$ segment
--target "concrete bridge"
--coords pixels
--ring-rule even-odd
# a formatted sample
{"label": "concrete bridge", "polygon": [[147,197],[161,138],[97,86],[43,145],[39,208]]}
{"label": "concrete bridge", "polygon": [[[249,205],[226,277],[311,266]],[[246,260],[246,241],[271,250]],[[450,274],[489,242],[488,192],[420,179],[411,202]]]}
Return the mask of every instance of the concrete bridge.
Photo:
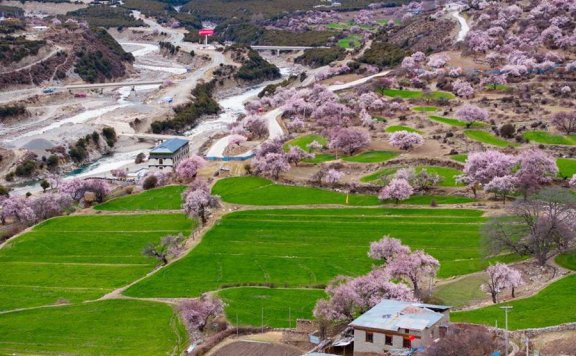
{"label": "concrete bridge", "polygon": [[62,86],[53,86],[53,88],[58,90],[75,89],[85,89],[98,88],[113,87],[117,87],[132,86],[130,87],[145,85],[157,85],[165,83],[163,80],[157,80],[155,81],[136,81],[103,83],[85,84],[77,84]]}
{"label": "concrete bridge", "polygon": [[300,51],[308,49],[321,48],[328,48],[330,47],[321,46],[317,47],[311,46],[277,46],[257,45],[253,45],[255,46],[251,46],[251,48],[257,51],[266,51],[277,52],[277,53],[281,51]]}

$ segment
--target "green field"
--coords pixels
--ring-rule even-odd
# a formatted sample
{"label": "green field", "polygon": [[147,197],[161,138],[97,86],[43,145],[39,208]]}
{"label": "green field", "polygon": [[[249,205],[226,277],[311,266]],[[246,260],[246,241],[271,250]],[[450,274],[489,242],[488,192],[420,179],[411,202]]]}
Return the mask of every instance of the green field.
{"label": "green field", "polygon": [[456,97],[450,92],[438,91],[433,91],[425,94],[424,92],[416,90],[392,89],[386,88],[384,89],[379,89],[380,94],[387,96],[394,97],[398,97],[406,99],[417,99],[421,98],[442,99],[452,99]]}
{"label": "green field", "polygon": [[184,328],[170,307],[161,303],[125,300],[107,300],[77,305],[34,309],[0,315],[0,354],[9,355],[153,355],[179,354],[185,349],[188,338]]}
{"label": "green field", "polygon": [[465,130],[465,135],[474,140],[491,145],[501,147],[515,146],[516,144],[507,141],[503,139],[497,137],[490,133],[485,131],[475,130]]}
{"label": "green field", "polygon": [[568,179],[572,177],[576,172],[576,159],[562,158],[557,158],[556,162],[559,169],[559,171],[558,176],[568,178]]}
{"label": "green field", "polygon": [[177,185],[153,189],[137,194],[116,198],[94,207],[95,210],[118,211],[158,210],[177,210],[181,209],[182,200],[181,195],[187,186]]}
{"label": "green field", "polygon": [[439,259],[442,265],[439,273],[440,277],[465,274],[484,269],[490,261],[482,258],[479,230],[485,220],[481,211],[465,209],[319,209],[255,210],[235,212],[224,216],[213,229],[207,232],[200,244],[185,257],[129,288],[125,295],[137,297],[178,297],[197,296],[206,291],[242,286],[266,286],[287,288],[306,287],[321,288],[337,275],[359,275],[369,271],[374,262],[367,257],[369,243],[386,234],[399,238],[414,249],[421,248]]}
{"label": "green field", "polygon": [[[433,121],[445,124],[452,126],[461,127],[466,127],[467,123],[457,119],[437,116],[429,116],[429,119]],[[485,126],[485,125],[479,122],[475,122],[470,126],[473,127],[481,127]]]}
{"label": "green field", "polygon": [[337,158],[334,154],[326,153],[314,153],[314,158],[308,159],[303,160],[303,162],[308,163],[312,163],[314,164],[321,163],[334,160]]}
{"label": "green field", "polygon": [[[505,305],[510,305],[514,307],[509,315],[509,328],[513,330],[529,328],[538,328],[576,321],[576,310],[574,307],[574,296],[576,293],[576,275],[572,274],[550,285],[532,297],[527,298],[505,303]],[[460,322],[467,322],[490,325],[494,325],[497,319],[499,325],[504,325],[504,313],[500,307],[504,304],[499,304],[483,308],[464,312],[455,312],[451,313],[451,321]],[[503,293],[509,293],[508,290]]]}
{"label": "green field", "polygon": [[354,48],[360,47],[362,37],[359,35],[350,35],[346,37],[339,40],[338,39],[337,45],[345,49]]}
{"label": "green field", "polygon": [[296,319],[313,319],[312,311],[317,300],[326,297],[324,290],[312,289],[288,289],[253,287],[242,287],[226,289],[218,293],[226,304],[225,313],[232,324],[257,326],[261,325],[263,320],[264,325],[274,327],[282,328],[295,327]]}
{"label": "green field", "polygon": [[[461,184],[456,183],[455,177],[463,173],[456,169],[447,167],[435,166],[419,166],[415,168],[418,173],[423,169],[425,169],[430,173],[434,173],[439,175],[442,179],[439,186],[449,187],[460,186]],[[381,177],[395,173],[398,168],[390,167],[380,169],[375,172],[365,176],[360,179],[360,181],[365,182],[372,182],[377,180]]]}
{"label": "green field", "polygon": [[[251,176],[233,177],[220,180],[215,184],[212,190],[213,194],[219,195],[224,201],[237,204],[256,205],[297,205],[320,204],[346,204],[346,194],[328,190],[315,188],[283,185],[280,185],[264,178]],[[349,194],[349,205],[376,205],[380,204],[376,196]]]}
{"label": "green field", "polygon": [[458,154],[456,155],[452,155],[448,157],[453,160],[458,162],[465,163],[468,157],[468,155],[466,154]]}
{"label": "green field", "polygon": [[544,131],[531,131],[523,134],[523,137],[528,140],[531,141],[544,144],[561,145],[576,145],[576,135],[564,136],[566,135],[557,135]]}
{"label": "green field", "polygon": [[575,270],[576,272],[576,250],[571,250],[573,251],[566,252],[561,254],[556,257],[555,261],[561,266],[568,269]]}
{"label": "green field", "polygon": [[66,302],[72,303],[96,299],[113,290],[129,283],[149,272],[156,264],[155,260],[142,256],[141,251],[147,243],[158,240],[168,234],[189,233],[195,224],[181,214],[154,215],[74,216],[57,218],[46,221],[38,225],[31,231],[13,240],[0,250],[0,283],[2,290],[0,297],[0,311]]}
{"label": "green field", "polygon": [[310,149],[306,146],[315,141],[316,141],[322,145],[327,147],[328,142],[326,138],[323,136],[315,134],[310,134],[306,135],[300,136],[286,142],[283,147],[287,153],[291,146],[296,146],[307,152],[310,152]]}
{"label": "green field", "polygon": [[393,125],[388,127],[384,130],[387,132],[392,133],[400,131],[405,131],[417,133],[420,133],[420,131],[416,129],[407,126],[397,125]]}
{"label": "green field", "polygon": [[398,152],[386,151],[368,151],[355,155],[356,156],[343,157],[342,160],[350,162],[365,163],[374,163],[387,161],[394,158],[400,154]]}
{"label": "green field", "polygon": [[417,107],[413,107],[412,110],[418,112],[433,112],[438,111],[438,108],[434,106],[415,106]]}
{"label": "green field", "polygon": [[473,304],[476,301],[480,301],[486,298],[486,293],[481,290],[480,286],[486,282],[486,276],[482,275],[469,275],[471,276],[466,276],[459,280],[441,285],[435,288],[433,295],[438,301],[438,303],[455,307],[461,307]]}
{"label": "green field", "polygon": [[[327,139],[323,136],[315,134],[307,134],[309,135],[304,135],[291,140],[285,143],[283,147],[287,153],[291,146],[296,146],[302,149],[307,152],[311,152],[307,145],[315,141],[321,144],[325,147],[328,145]],[[334,154],[326,153],[322,153],[314,152],[315,156],[313,159],[305,159],[304,162],[309,163],[320,163],[333,160],[336,158]]]}

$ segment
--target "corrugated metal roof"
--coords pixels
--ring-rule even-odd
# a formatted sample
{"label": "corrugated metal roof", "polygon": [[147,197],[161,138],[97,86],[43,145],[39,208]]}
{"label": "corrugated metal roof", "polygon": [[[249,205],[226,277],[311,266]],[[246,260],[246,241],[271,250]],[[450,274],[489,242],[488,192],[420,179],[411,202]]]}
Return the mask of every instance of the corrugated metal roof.
{"label": "corrugated metal roof", "polygon": [[173,138],[165,141],[160,144],[150,151],[151,154],[171,154],[176,152],[181,148],[187,144],[188,144],[188,140],[186,140],[178,138]]}
{"label": "corrugated metal roof", "polygon": [[397,331],[400,329],[423,330],[433,325],[443,317],[443,314],[436,312],[430,309],[445,310],[451,307],[408,302],[393,300],[384,300],[353,321],[350,325],[354,327],[361,327],[393,331]]}

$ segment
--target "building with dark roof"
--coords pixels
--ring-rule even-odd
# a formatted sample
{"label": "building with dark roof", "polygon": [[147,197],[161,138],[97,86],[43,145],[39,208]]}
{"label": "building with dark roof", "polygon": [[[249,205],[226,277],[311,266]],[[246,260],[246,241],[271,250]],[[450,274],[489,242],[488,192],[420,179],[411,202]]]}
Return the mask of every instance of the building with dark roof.
{"label": "building with dark roof", "polygon": [[429,345],[436,339],[444,336],[449,322],[449,306],[418,303],[393,300],[384,300],[354,320],[350,325],[354,330],[354,356],[371,355],[381,355],[388,352],[424,348]]}
{"label": "building with dark roof", "polygon": [[161,170],[165,169],[173,169],[177,166],[179,162],[187,158],[189,154],[189,141],[185,139],[173,138],[164,141],[151,150],[149,156],[149,168],[156,168]]}

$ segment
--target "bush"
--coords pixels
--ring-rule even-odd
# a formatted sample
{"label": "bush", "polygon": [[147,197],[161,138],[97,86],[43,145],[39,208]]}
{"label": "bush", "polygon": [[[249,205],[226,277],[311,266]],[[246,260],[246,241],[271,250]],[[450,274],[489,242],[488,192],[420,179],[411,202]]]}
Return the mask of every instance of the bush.
{"label": "bush", "polygon": [[405,50],[393,44],[387,43],[373,43],[371,47],[365,51],[363,56],[359,60],[364,63],[380,66],[380,67],[393,66],[399,64],[407,54]]}
{"label": "bush", "polygon": [[117,136],[115,131],[114,128],[110,127],[104,127],[102,131],[102,135],[107,143],[109,147],[113,147],[114,145],[117,141]]}
{"label": "bush", "polygon": [[16,167],[15,174],[20,177],[29,177],[36,171],[37,167],[37,162],[34,160],[27,160],[20,164]]}
{"label": "bush", "polygon": [[248,58],[237,71],[235,78],[251,82],[261,82],[263,81],[277,79],[281,77],[280,71],[278,67],[268,62],[264,59],[254,50],[250,50],[248,53]]}
{"label": "bush", "polygon": [[501,136],[505,138],[513,138],[515,134],[516,131],[514,125],[510,124],[505,124],[501,126],[499,131]]}
{"label": "bush", "polygon": [[303,54],[295,59],[295,62],[313,67],[318,67],[322,66],[327,65],[334,61],[343,59],[345,56],[345,50],[340,47],[334,47],[330,48],[323,48],[311,49],[305,50]]}
{"label": "bush", "polygon": [[178,131],[196,126],[198,119],[204,115],[210,115],[218,113],[220,108],[217,102],[211,97],[216,83],[214,80],[207,83],[197,85],[195,89],[192,90],[192,94],[195,98],[195,100],[184,105],[174,108],[175,114],[174,118],[164,121],[155,122],[151,124],[152,132],[157,134],[167,131]]}
{"label": "bush", "polygon": [[0,121],[2,121],[6,119],[11,117],[15,117],[23,115],[27,113],[25,106],[20,104],[15,104],[17,105],[6,105],[0,106]]}
{"label": "bush", "polygon": [[158,179],[156,176],[152,175],[145,178],[142,186],[144,190],[147,190],[152,189],[156,187],[158,183]]}

